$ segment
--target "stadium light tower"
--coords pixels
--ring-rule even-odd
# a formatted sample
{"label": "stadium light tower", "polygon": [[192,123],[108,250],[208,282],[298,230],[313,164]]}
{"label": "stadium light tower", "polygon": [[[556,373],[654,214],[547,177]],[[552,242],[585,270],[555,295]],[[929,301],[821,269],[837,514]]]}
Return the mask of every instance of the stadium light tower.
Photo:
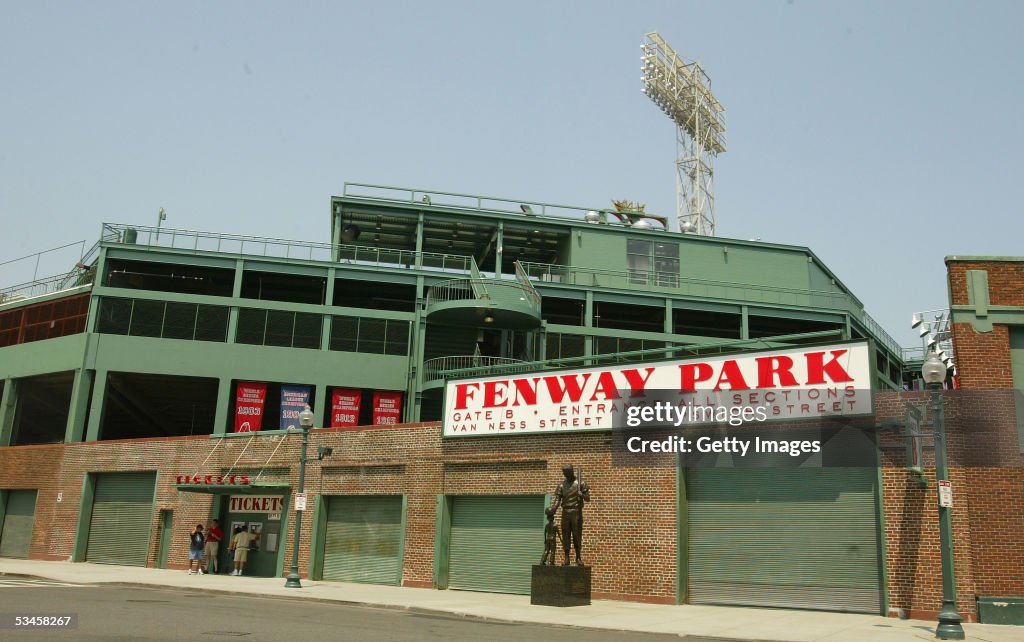
{"label": "stadium light tower", "polygon": [[651,32],[642,46],[643,92],[676,124],[677,156],[676,203],[679,232],[715,236],[715,219],[713,181],[713,162],[717,154],[726,151],[724,109],[710,91],[710,79],[697,62],[687,62],[678,56],[657,32]]}

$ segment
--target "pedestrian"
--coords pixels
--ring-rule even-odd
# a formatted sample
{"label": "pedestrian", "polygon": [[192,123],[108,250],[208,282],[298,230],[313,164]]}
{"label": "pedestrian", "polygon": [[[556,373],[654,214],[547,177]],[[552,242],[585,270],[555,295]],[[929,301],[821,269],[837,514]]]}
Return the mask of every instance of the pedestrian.
{"label": "pedestrian", "polygon": [[219,569],[219,562],[218,558],[219,552],[219,544],[223,537],[223,532],[217,519],[213,519],[206,532],[205,557],[206,573],[217,573]]}
{"label": "pedestrian", "polygon": [[203,533],[203,525],[197,524],[190,534],[189,567],[189,575],[198,573],[203,575],[203,571],[201,567],[205,543],[205,537]]}
{"label": "pedestrian", "polygon": [[234,565],[235,569],[231,575],[239,576],[242,575],[247,558],[251,538],[249,532],[243,527],[239,526],[234,529],[234,534],[231,541],[230,550],[234,552]]}

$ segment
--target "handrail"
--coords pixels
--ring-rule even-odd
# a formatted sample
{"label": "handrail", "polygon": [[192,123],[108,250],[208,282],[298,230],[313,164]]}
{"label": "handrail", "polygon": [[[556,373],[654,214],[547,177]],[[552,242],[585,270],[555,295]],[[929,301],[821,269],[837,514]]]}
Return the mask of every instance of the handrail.
{"label": "handrail", "polygon": [[601,365],[609,362],[614,363],[629,362],[652,356],[662,358],[671,353],[679,353],[683,355],[696,356],[733,351],[741,348],[760,347],[770,348],[775,344],[827,338],[841,333],[840,329],[836,329],[749,339],[738,339],[702,344],[678,345],[632,351],[531,361],[517,364],[514,370],[502,369],[499,363],[483,372],[481,368],[471,367],[449,371],[445,374],[461,377],[480,376],[509,372],[550,370],[567,367]]}
{"label": "handrail", "polygon": [[526,289],[534,303],[538,306],[541,306],[541,297],[533,285],[519,261],[515,261],[514,264],[516,280]]}
{"label": "handrail", "polygon": [[488,284],[484,287],[497,288],[513,288],[523,293],[524,297],[529,295],[529,291],[519,283],[485,278],[464,278],[447,280],[430,286],[427,293],[427,305],[437,302],[444,302],[462,300],[477,300],[491,297],[490,290],[485,290],[487,296],[478,295],[478,287]]}
{"label": "handrail", "polygon": [[446,356],[426,360],[423,365],[424,381],[431,381],[445,378],[446,374],[450,371],[456,371],[468,368],[494,368],[498,366],[511,366],[517,364],[524,364],[528,362],[516,359],[503,357],[482,356],[478,354],[472,355]]}
{"label": "handrail", "polygon": [[422,269],[469,274],[472,257],[468,255],[448,254],[348,244],[337,244],[178,229],[161,227],[158,237],[156,227],[103,223],[102,243],[116,243],[190,251],[209,251],[218,253],[312,260],[334,263],[333,256],[338,255],[338,262],[370,266],[391,266],[405,268],[418,267]]}
{"label": "handrail", "polygon": [[64,273],[0,289],[0,304],[9,303],[32,297],[41,296],[93,283],[91,280],[87,282],[68,287],[67,285],[73,277],[82,276],[94,278],[95,272],[82,272],[76,269],[68,273]]}

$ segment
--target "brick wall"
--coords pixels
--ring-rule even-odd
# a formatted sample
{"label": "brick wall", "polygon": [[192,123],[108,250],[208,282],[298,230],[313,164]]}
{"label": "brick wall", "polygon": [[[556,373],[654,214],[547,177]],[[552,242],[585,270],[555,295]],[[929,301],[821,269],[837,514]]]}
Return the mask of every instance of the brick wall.
{"label": "brick wall", "polygon": [[[332,446],[335,455],[307,466],[306,489],[311,495],[402,494],[408,499],[403,585],[432,587],[437,495],[551,494],[562,478],[561,467],[567,462],[583,468],[594,498],[585,511],[584,559],[594,567],[594,597],[670,603],[675,601],[675,469],[612,468],[608,434],[490,437],[442,441],[437,424],[360,431],[318,430],[311,434],[309,452],[314,454],[319,446]],[[173,529],[176,539],[169,550],[168,568],[187,568],[187,534],[193,525],[209,519],[213,496],[176,490],[177,474],[217,473],[231,469],[260,479],[298,485],[299,435],[216,439],[202,437],[114,441],[42,447],[0,448],[0,488],[40,488],[36,522],[30,558],[67,560],[72,556],[84,478],[89,473],[159,470],[148,565],[155,567],[159,541],[159,510],[174,510]],[[307,576],[313,511],[306,512],[300,544],[300,574]],[[281,542],[289,567],[293,530],[288,528]],[[57,491],[64,493],[62,502],[56,503]]]}

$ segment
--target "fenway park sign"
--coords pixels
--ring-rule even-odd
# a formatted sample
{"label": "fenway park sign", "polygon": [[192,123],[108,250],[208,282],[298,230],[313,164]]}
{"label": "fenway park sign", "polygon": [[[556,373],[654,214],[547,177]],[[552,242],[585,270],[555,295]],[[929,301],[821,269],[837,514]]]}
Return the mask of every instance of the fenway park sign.
{"label": "fenway park sign", "polygon": [[871,414],[872,372],[868,343],[860,342],[733,355],[602,368],[566,370],[452,381],[446,385],[443,436],[482,436],[569,431],[608,430],[622,425],[631,408],[667,399],[676,407],[752,408],[767,420],[790,420],[810,417]]}

